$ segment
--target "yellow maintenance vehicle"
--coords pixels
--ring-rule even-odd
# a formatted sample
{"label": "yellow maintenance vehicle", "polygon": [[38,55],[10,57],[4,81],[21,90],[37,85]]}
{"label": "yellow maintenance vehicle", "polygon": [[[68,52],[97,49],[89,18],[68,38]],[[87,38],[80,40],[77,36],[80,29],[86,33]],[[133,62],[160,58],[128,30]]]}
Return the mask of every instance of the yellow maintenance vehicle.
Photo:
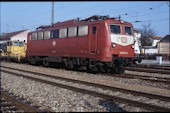
{"label": "yellow maintenance vehicle", "polygon": [[6,52],[5,50],[2,54],[2,58],[10,61],[15,61],[19,62],[27,60],[26,59],[26,43],[21,41],[8,41],[6,44]]}

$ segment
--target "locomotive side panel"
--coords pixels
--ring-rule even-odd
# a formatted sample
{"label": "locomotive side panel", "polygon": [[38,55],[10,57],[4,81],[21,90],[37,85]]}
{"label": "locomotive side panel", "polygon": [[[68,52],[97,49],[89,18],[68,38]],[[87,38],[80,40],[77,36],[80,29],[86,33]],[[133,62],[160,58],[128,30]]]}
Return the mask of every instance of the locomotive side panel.
{"label": "locomotive side panel", "polygon": [[[90,58],[98,60],[105,62],[109,62],[113,60],[112,59],[113,55],[115,55],[123,57],[134,57],[133,49],[133,36],[125,35],[124,30],[124,26],[119,22],[115,23],[115,22],[108,20],[110,21],[92,23],[88,24],[88,33],[86,36],[66,37],[42,40],[30,40],[29,43],[29,47],[28,51],[30,51],[30,54],[36,56],[50,56],[77,57]],[[113,23],[121,26],[121,34],[112,34],[110,31],[110,27]],[[116,46],[117,47],[113,47],[113,42]]]}
{"label": "locomotive side panel", "polygon": [[31,33],[28,37],[28,47],[27,52],[28,56],[53,56],[70,57],[81,57],[88,56],[88,34],[87,36],[73,37],[55,38],[40,40],[31,40]]}
{"label": "locomotive side panel", "polygon": [[[110,40],[109,38],[107,26],[106,27],[105,22],[101,22],[96,25],[94,26],[97,26],[96,31],[97,29],[96,34],[96,35],[95,39],[96,37],[95,50],[95,54],[94,54],[97,59],[103,62],[111,62],[112,60],[112,54],[110,50]],[[94,32],[93,29],[91,30],[92,34]],[[89,38],[91,38],[90,36]]]}

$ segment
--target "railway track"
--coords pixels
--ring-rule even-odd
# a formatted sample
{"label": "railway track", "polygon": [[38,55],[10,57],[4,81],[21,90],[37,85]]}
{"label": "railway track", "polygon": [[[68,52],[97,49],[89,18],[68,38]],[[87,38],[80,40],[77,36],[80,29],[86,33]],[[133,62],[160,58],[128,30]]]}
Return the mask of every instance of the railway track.
{"label": "railway track", "polygon": [[131,71],[143,72],[152,73],[166,74],[170,75],[170,70],[163,70],[159,69],[158,71],[158,69],[146,68],[130,67],[126,67],[126,70]]}
{"label": "railway track", "polygon": [[[154,82],[159,82],[167,84],[170,84],[170,78],[158,77],[151,76],[139,75],[125,74],[121,75],[117,74],[112,75],[114,74],[106,74],[105,76],[117,77],[120,78],[135,79],[140,79],[149,81]],[[5,68],[11,69],[14,70],[28,72],[28,71],[14,68],[5,66],[0,66],[0,67]],[[29,73],[35,74],[37,73],[31,72],[29,71]]]}
{"label": "railway track", "polygon": [[[56,86],[67,89],[82,93],[88,94],[94,96],[96,96],[102,98],[111,100],[125,103],[129,104],[133,106],[141,107],[152,111],[170,111],[170,108],[160,106],[146,103],[138,101],[125,98],[117,96],[107,94],[95,91],[79,88],[74,86],[70,86],[70,85],[53,82],[45,79],[42,79],[35,77],[28,76],[24,74],[18,74],[18,73],[5,70],[2,69],[1,71],[6,73],[18,76],[22,76],[29,79],[33,79],[32,80]],[[19,70],[26,73],[33,74],[46,77],[50,77],[49,76],[54,79],[63,80],[69,82],[71,82],[83,84],[90,86],[92,86],[98,88],[102,88],[103,90],[105,89],[113,91],[120,91],[124,93],[131,93],[133,95],[138,95],[144,97],[148,97],[146,98],[152,99],[152,98],[168,102],[170,102],[170,97],[166,96],[153,94],[145,92],[136,91],[132,90],[124,89],[111,86],[108,86],[100,84],[93,83],[85,81],[81,80],[83,81],[78,80],[54,76],[40,73],[27,71],[23,70]],[[12,69],[11,67],[10,69]]]}
{"label": "railway track", "polygon": [[24,102],[23,100],[19,99],[18,98],[18,97],[10,95],[10,94],[4,91],[1,91],[1,111],[4,112],[44,112],[46,111],[39,110],[37,107],[29,105],[32,103],[30,103]]}
{"label": "railway track", "polygon": [[155,67],[159,67],[162,68],[160,67],[170,68],[170,65],[159,65],[147,64],[136,64],[139,66],[146,66]]}
{"label": "railway track", "polygon": [[[116,77],[124,78],[131,79],[140,79],[153,82],[157,82],[161,83],[170,84],[170,78],[160,77],[151,76],[139,75],[125,74],[121,75],[114,75],[115,78]],[[109,76],[114,76],[112,75],[108,74]]]}
{"label": "railway track", "polygon": [[132,67],[145,68],[153,69],[166,70],[164,71],[169,70],[170,70],[170,66],[166,66],[152,65],[133,65],[128,67]]}

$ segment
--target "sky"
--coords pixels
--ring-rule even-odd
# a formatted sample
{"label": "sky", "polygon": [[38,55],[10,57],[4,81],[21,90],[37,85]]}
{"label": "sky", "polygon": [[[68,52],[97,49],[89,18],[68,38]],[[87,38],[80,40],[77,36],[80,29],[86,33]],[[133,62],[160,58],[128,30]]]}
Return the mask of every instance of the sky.
{"label": "sky", "polygon": [[[117,17],[120,15],[122,20],[127,21],[132,23],[135,29],[139,29],[142,28],[142,25],[151,24],[151,28],[155,30],[156,31],[156,35],[159,36],[163,37],[170,33],[170,27],[169,29],[170,21],[169,17],[170,11],[170,3],[167,1],[121,1],[123,2],[115,1],[92,1],[94,2],[87,1],[83,1],[59,2],[55,1],[54,4],[54,22],[60,22],[72,19],[81,18],[79,19],[84,19],[94,15],[108,15],[111,17]],[[42,25],[50,25],[51,23],[52,6],[52,2],[48,1],[44,2],[30,2],[26,1],[28,2],[0,2],[0,23],[1,29],[0,33],[4,33],[13,32],[25,29],[28,29],[32,31],[36,30],[36,28]],[[135,22],[138,21],[140,22]]]}

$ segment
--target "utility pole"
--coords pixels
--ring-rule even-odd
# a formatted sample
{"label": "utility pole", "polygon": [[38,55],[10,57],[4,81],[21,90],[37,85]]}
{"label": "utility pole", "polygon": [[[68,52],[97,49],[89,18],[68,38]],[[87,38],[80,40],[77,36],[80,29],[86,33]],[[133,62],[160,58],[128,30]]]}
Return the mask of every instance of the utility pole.
{"label": "utility pole", "polygon": [[170,2],[166,1],[167,4],[170,8]]}
{"label": "utility pole", "polygon": [[[1,1],[0,3],[0,16],[1,14]],[[1,35],[1,25],[0,27],[0,37]],[[1,22],[0,20],[0,23],[2,26]]]}
{"label": "utility pole", "polygon": [[55,25],[54,24],[54,1],[52,1],[52,11],[51,22],[51,26]]}

